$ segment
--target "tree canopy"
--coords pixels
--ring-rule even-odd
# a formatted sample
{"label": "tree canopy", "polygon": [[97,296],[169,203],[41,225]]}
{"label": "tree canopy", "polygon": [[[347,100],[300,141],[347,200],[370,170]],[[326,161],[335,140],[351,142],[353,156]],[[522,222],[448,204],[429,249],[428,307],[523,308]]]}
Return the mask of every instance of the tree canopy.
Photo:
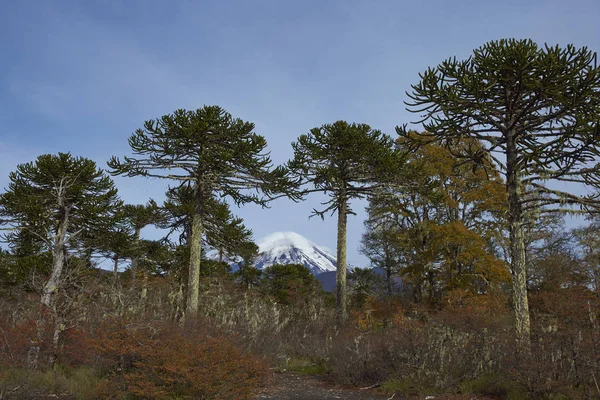
{"label": "tree canopy", "polygon": [[[462,147],[459,156],[478,162],[491,158],[505,176],[508,201],[508,220],[511,248],[510,254],[513,283],[516,329],[521,349],[528,349],[530,328],[526,284],[526,273],[523,225],[525,213],[580,212],[597,211],[600,205],[600,193],[578,194],[549,185],[549,181],[600,186],[599,142],[600,136],[600,69],[597,65],[596,54],[587,48],[539,46],[530,40],[505,39],[490,42],[473,51],[472,56],[462,62],[453,57],[420,74],[421,81],[413,87],[409,95],[408,110],[419,114],[426,132],[421,135],[425,141],[436,141],[449,147],[466,137],[483,142],[484,147]],[[405,127],[396,129],[401,136],[408,137],[408,131]]]}
{"label": "tree canopy", "polygon": [[128,139],[135,157],[125,157],[123,161],[113,156],[108,164],[113,174],[152,177],[178,181],[179,186],[189,186],[193,192],[193,216],[190,229],[189,248],[190,253],[186,308],[193,316],[198,309],[200,266],[202,240],[205,230],[207,203],[218,197],[230,197],[236,204],[255,203],[265,206],[270,199],[277,195],[283,194],[292,198],[298,198],[294,191],[294,182],[289,179],[288,172],[284,167],[274,167],[266,149],[267,141],[255,132],[253,123],[234,118],[219,106],[207,106],[191,111],[180,109],[155,120],[149,120]]}
{"label": "tree canopy", "polygon": [[324,192],[329,198],[320,210],[314,209],[312,214],[323,217],[328,212],[338,214],[337,255],[336,293],[338,320],[343,321],[347,318],[346,307],[346,231],[347,215],[353,213],[349,203],[351,199],[364,198],[386,183],[386,176],[398,172],[402,157],[394,151],[392,138],[366,124],[349,123],[345,121],[339,121],[311,129],[309,133],[301,135],[292,145],[295,155],[288,163],[289,170],[303,183],[313,187],[305,192]]}

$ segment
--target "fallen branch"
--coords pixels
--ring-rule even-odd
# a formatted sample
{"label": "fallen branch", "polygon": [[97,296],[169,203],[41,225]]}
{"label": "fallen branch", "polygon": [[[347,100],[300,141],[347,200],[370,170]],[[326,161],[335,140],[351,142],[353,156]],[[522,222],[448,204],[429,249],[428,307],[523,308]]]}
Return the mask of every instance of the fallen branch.
{"label": "fallen branch", "polygon": [[368,387],[359,388],[359,390],[366,390],[375,388],[381,386],[381,383],[377,383],[375,384],[374,384]]}

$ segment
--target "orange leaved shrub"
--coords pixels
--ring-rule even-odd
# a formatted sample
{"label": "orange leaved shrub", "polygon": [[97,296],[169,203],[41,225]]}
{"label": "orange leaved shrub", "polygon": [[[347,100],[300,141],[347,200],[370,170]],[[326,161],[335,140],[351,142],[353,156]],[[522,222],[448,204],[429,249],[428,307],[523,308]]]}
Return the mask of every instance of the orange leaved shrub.
{"label": "orange leaved shrub", "polygon": [[114,374],[113,381],[116,391],[124,393],[132,393],[142,398],[161,399],[175,396],[212,399],[251,399],[255,397],[258,389],[265,382],[268,372],[267,366],[231,342],[228,338],[196,328],[183,329],[174,324],[160,324],[155,322],[143,324],[106,324],[97,331],[96,348]]}

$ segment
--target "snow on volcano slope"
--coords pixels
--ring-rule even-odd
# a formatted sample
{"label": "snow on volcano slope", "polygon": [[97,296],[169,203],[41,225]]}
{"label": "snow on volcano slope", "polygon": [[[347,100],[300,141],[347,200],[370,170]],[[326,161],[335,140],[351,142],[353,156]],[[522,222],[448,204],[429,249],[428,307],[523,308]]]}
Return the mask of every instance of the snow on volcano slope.
{"label": "snow on volcano slope", "polygon": [[326,248],[319,246],[295,232],[277,232],[269,235],[258,242],[259,248],[259,255],[255,261],[255,268],[262,269],[274,264],[301,264],[306,266],[315,275],[330,271],[336,271],[336,258]]}

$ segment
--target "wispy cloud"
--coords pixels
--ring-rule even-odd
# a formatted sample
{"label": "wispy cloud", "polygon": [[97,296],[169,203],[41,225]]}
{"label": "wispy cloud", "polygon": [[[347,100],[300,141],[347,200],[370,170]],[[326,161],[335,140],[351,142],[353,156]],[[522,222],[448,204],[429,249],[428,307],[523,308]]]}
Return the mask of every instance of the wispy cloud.
{"label": "wispy cloud", "polygon": [[[146,0],[87,2],[60,0],[49,2],[5,2],[0,5],[0,15],[6,16],[0,28],[0,55],[0,121],[2,125],[0,153],[0,184],[17,163],[29,161],[44,152],[67,151],[94,159],[102,166],[111,155],[129,154],[126,138],[147,119],[155,118],[179,108],[193,108],[208,104],[219,104],[236,116],[256,123],[257,131],[266,136],[275,162],[283,162],[291,156],[291,142],[311,128],[340,119],[368,123],[389,133],[398,125],[417,118],[404,112],[404,91],[418,81],[418,73],[450,56],[467,57],[473,49],[488,40],[504,37],[530,37],[539,42],[585,45],[600,50],[600,37],[596,34],[600,8],[598,0],[551,1],[451,2],[440,0],[417,2],[344,0],[289,2],[269,0],[218,2],[170,2]],[[268,212],[252,206],[239,211],[258,237],[277,231],[294,230],[318,243],[335,248],[335,220],[307,220],[312,208],[320,206],[318,197],[299,204],[278,200]],[[160,197],[167,183],[151,180],[118,178],[117,182],[126,201],[143,202],[149,197]],[[364,214],[357,205],[358,216],[349,220],[349,257],[357,263],[366,262],[357,252]]]}

